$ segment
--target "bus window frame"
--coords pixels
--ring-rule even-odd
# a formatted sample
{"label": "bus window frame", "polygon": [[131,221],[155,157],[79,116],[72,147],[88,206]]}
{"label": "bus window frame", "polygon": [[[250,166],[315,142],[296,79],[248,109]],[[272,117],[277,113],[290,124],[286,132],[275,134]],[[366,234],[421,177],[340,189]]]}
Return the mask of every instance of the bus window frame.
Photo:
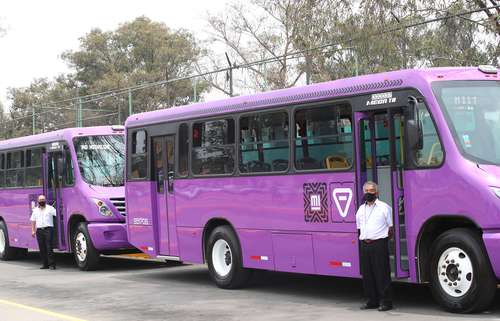
{"label": "bus window frame", "polygon": [[[24,177],[24,185],[22,185],[26,188],[42,188],[44,184],[43,166],[43,155],[46,151],[46,149],[44,145],[32,145],[34,146],[26,147],[24,151],[25,155]],[[28,169],[33,169],[35,168],[40,168],[42,171],[41,179],[42,183],[41,185],[27,185],[26,178]],[[27,154],[28,150],[30,150],[31,151],[35,149],[40,149],[41,151],[41,155],[40,166],[30,166],[28,167],[27,163],[28,159]],[[30,158],[32,158],[31,155]]]}
{"label": "bus window frame", "polygon": [[[201,118],[191,119],[190,124],[189,139],[190,137],[190,148],[189,153],[190,157],[189,166],[189,173],[188,177],[183,178],[201,178],[234,177],[238,174],[237,170],[239,159],[237,149],[239,145],[237,139],[238,139],[237,135],[239,128],[239,124],[237,124],[237,113],[226,113],[214,116]],[[232,119],[234,123],[234,131],[235,129],[234,138],[234,146],[235,150],[233,171],[231,173],[217,174],[211,174],[205,175],[195,174],[192,170],[192,158],[193,144],[192,129],[195,123],[204,123],[210,121],[224,120],[226,119]]]}
{"label": "bus window frame", "polygon": [[[292,168],[291,164],[292,160],[291,134],[292,122],[291,124],[292,117],[290,111],[290,107],[284,106],[280,106],[273,108],[265,108],[260,110],[256,110],[237,114],[237,124],[235,125],[236,131],[236,137],[235,137],[237,148],[237,174],[243,176],[261,176],[274,175],[287,174],[290,170]],[[287,116],[289,129],[288,130],[288,165],[285,171],[276,171],[254,172],[241,172],[239,167],[240,163],[240,159],[241,143],[240,136],[241,132],[240,127],[240,122],[242,117],[253,117],[251,116],[273,113],[279,113],[281,112],[285,112]]]}
{"label": "bus window frame", "polygon": [[5,180],[5,173],[6,161],[6,157],[4,152],[1,152],[0,155],[0,189],[2,189],[4,188]]}
{"label": "bus window frame", "polygon": [[[26,152],[25,152],[27,147],[20,147],[22,148],[18,148],[10,150],[6,150],[4,151],[5,155],[5,184],[4,189],[21,189],[25,188],[26,162]],[[10,170],[18,171],[22,170],[23,172],[23,184],[20,186],[6,186],[7,184],[7,172]],[[18,168],[10,169],[8,168],[7,159],[7,154],[11,153],[15,153],[17,152],[22,152],[22,166]]]}
{"label": "bus window frame", "polygon": [[[174,153],[175,169],[175,179],[187,179],[191,177],[191,159],[192,139],[191,135],[192,129],[192,122],[188,121],[181,121],[176,121],[176,130],[175,128],[176,141]],[[179,150],[180,146],[180,128],[182,124],[186,125],[187,129],[188,148],[187,153],[187,174],[183,176],[179,175],[180,171],[179,169],[180,163],[180,154]]]}
{"label": "bus window frame", "polygon": [[[132,167],[132,150],[133,139],[133,134],[143,130],[146,134],[146,154],[145,152],[146,157],[151,158],[150,151],[151,153],[151,139],[152,137],[150,132],[147,127],[143,127],[136,127],[128,129],[125,139],[126,139],[126,173],[125,182],[132,182],[151,181],[150,161],[146,160],[146,176],[142,177],[135,178],[131,177]],[[153,124],[149,126],[153,126],[157,124]]]}
{"label": "bus window frame", "polygon": [[[342,99],[336,100],[331,100],[323,102],[315,103],[305,103],[307,104],[293,106],[292,111],[292,125],[294,129],[293,134],[293,138],[290,134],[291,139],[291,143],[293,146],[291,149],[294,173],[300,174],[317,173],[328,173],[351,172],[355,172],[355,163],[357,158],[356,151],[356,144],[354,132],[356,128],[355,120],[354,115],[355,108],[351,98],[354,97],[360,97],[358,96],[352,96],[350,97],[342,97]],[[335,106],[344,104],[347,105],[351,108],[351,126],[352,148],[352,161],[349,168],[331,169],[322,168],[320,169],[297,169],[296,166],[296,158],[295,160],[296,150],[295,124],[296,119],[295,116],[298,111],[309,108],[311,109],[318,108]]]}

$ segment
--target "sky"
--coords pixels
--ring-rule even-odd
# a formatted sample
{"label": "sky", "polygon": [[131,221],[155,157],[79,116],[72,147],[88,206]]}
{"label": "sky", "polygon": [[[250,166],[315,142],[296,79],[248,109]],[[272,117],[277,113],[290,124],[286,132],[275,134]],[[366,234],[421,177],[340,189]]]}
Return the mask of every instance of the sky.
{"label": "sky", "polygon": [[60,56],[64,51],[78,49],[79,39],[93,28],[99,28],[106,31],[114,30],[122,23],[129,21],[143,15],[155,21],[162,22],[172,28],[184,28],[193,32],[197,38],[202,39],[207,38],[206,29],[207,25],[206,20],[207,12],[217,13],[223,10],[226,0],[87,0],[83,1],[67,0],[0,0],[0,25],[7,29],[7,33],[0,39],[0,100],[3,104],[5,109],[9,104],[6,93],[9,87],[24,87],[29,86],[33,79],[44,77],[51,79],[57,75],[70,71]]}

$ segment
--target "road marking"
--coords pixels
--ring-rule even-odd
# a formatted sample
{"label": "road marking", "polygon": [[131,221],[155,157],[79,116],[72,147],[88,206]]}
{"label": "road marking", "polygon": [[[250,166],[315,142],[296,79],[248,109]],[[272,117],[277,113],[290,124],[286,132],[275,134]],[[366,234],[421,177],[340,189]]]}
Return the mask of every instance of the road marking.
{"label": "road marking", "polygon": [[28,310],[42,314],[53,317],[63,320],[72,321],[86,321],[83,319],[77,318],[43,309],[29,306],[9,301],[0,299],[0,304],[2,304],[27,310]]}

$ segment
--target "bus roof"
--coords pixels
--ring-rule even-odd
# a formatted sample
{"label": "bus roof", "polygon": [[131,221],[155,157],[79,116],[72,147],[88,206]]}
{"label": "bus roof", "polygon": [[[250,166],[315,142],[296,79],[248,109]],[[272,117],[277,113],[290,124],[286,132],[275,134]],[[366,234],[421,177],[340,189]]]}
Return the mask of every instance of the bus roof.
{"label": "bus roof", "polygon": [[343,79],[303,86],[258,93],[250,95],[234,97],[226,99],[192,104],[136,114],[127,118],[126,127],[136,127],[177,120],[185,120],[195,118],[208,117],[220,114],[254,110],[269,107],[303,103],[351,96],[357,94],[365,94],[407,87],[418,87],[434,81],[451,80],[482,79],[491,80],[492,75],[481,72],[477,67],[440,67],[442,68],[412,69],[373,74]]}
{"label": "bus roof", "polygon": [[93,127],[67,128],[50,132],[27,136],[0,141],[0,151],[10,149],[20,148],[35,145],[48,143],[56,141],[66,140],[71,141],[73,137],[96,135],[119,134],[123,134],[123,130],[117,130],[112,126],[97,126]]}

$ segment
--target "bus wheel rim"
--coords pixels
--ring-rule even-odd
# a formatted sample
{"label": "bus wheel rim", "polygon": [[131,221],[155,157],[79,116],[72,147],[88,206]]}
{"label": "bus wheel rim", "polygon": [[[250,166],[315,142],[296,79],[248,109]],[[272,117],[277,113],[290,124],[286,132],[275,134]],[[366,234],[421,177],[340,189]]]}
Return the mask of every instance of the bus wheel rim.
{"label": "bus wheel rim", "polygon": [[466,294],[471,288],[474,276],[472,262],[469,255],[463,250],[457,247],[452,247],[445,250],[441,255],[439,259],[437,268],[439,284],[445,293],[453,297],[460,297]]}
{"label": "bus wheel rim", "polygon": [[0,253],[4,253],[6,245],[6,240],[4,231],[0,229]]}
{"label": "bus wheel rim", "polygon": [[212,261],[215,271],[219,276],[224,277],[230,273],[232,266],[233,261],[231,249],[228,243],[224,239],[220,239],[215,242],[212,251]]}
{"label": "bus wheel rim", "polygon": [[79,232],[76,237],[75,247],[77,256],[79,260],[79,261],[83,262],[86,260],[87,252],[87,243],[85,235],[83,233]]}

